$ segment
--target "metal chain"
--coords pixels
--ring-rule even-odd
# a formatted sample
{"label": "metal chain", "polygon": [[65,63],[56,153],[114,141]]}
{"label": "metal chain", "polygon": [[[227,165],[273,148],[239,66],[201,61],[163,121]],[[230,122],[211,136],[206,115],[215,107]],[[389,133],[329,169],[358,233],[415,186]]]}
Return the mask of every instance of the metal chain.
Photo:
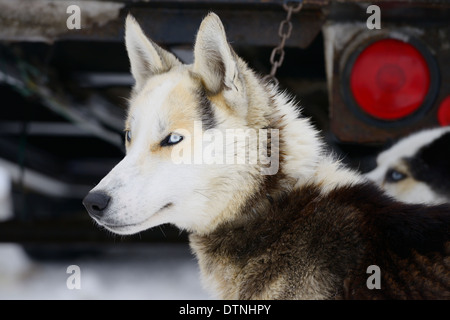
{"label": "metal chain", "polygon": [[[278,86],[278,81],[275,76],[278,68],[282,65],[284,60],[285,54],[284,48],[287,40],[291,35],[293,27],[291,19],[293,13],[298,13],[301,9],[303,5],[303,0],[298,0],[296,1],[284,1],[283,6],[284,10],[287,12],[286,19],[281,21],[280,26],[279,24],[278,34],[281,39],[279,44],[272,50],[270,58],[271,68],[270,73],[263,78],[266,81],[273,81]],[[293,2],[296,2],[295,6]]]}

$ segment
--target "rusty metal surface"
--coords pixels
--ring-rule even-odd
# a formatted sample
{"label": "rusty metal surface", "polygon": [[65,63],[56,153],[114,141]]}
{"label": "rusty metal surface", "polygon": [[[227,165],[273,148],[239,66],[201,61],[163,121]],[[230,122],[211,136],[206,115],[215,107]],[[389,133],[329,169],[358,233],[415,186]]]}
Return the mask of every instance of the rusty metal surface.
{"label": "rusty metal surface", "polygon": [[[134,15],[148,36],[158,43],[168,45],[192,44],[199,25],[203,17],[207,14],[208,10],[197,9],[148,8],[130,8],[129,12]],[[272,46],[277,44],[279,40],[277,29],[279,23],[284,17],[285,13],[281,10],[274,11],[267,10],[256,13],[251,10],[241,10],[237,11],[226,9],[218,9],[214,11],[222,18],[228,37],[235,47],[241,45]],[[310,44],[320,31],[325,18],[321,11],[305,11],[293,18],[294,31],[286,45],[304,48]],[[74,32],[67,32],[58,36],[60,40],[118,41],[123,41],[123,31],[125,12],[118,18],[101,27],[95,27]]]}
{"label": "rusty metal surface", "polygon": [[[103,1],[76,1],[81,10],[82,30],[68,30],[66,26],[67,8],[73,2],[69,1],[37,0],[30,2],[22,0],[0,0],[0,40],[17,41],[44,41],[49,43],[60,40],[115,41],[122,41],[124,18],[128,12],[135,14],[144,26],[149,35],[157,41],[168,45],[191,43],[200,21],[211,10],[220,15],[226,25],[229,37],[238,44],[273,46],[278,39],[274,30],[283,17],[282,0],[168,0],[146,1],[131,0]],[[358,8],[366,1],[352,0],[341,1],[319,0],[304,0],[303,10],[295,19],[296,27],[288,45],[305,48],[317,34],[326,19],[335,19],[345,15],[340,13],[342,6]],[[450,7],[450,0],[431,1],[421,0],[417,1],[403,0],[388,1],[384,0],[371,1],[391,9],[398,5],[402,8],[411,7]]]}
{"label": "rusty metal surface", "polygon": [[[75,29],[69,30],[66,26],[66,21],[69,15],[66,10],[71,1],[38,0],[31,2],[27,2],[27,6],[18,5],[22,1],[8,0],[0,0],[0,40],[15,41],[41,41],[50,43],[60,40],[111,41],[123,41],[124,17],[130,12],[135,15],[148,33],[154,40],[168,45],[192,43],[193,38],[203,17],[209,12],[213,11],[220,15],[227,29],[229,37],[239,44],[272,46],[278,41],[276,30],[279,23],[285,14],[282,8],[283,1],[276,0],[268,1],[79,1],[75,3],[80,7],[81,29]],[[302,47],[307,46],[319,31],[324,20],[324,16],[321,8],[328,3],[322,0],[306,1],[303,12],[295,19],[295,30],[302,30],[293,34],[290,44]]]}

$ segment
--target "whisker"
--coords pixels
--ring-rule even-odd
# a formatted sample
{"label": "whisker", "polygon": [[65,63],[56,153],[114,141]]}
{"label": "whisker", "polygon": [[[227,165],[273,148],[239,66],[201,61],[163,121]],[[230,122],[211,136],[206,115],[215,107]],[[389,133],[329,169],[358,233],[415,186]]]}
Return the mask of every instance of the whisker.
{"label": "whisker", "polygon": [[159,226],[158,226],[164,237],[167,238],[167,237],[162,227],[161,226],[160,224]]}
{"label": "whisker", "polygon": [[211,200],[211,198],[202,193],[196,189],[195,191],[194,189],[194,192],[199,194],[203,196],[209,200]]}

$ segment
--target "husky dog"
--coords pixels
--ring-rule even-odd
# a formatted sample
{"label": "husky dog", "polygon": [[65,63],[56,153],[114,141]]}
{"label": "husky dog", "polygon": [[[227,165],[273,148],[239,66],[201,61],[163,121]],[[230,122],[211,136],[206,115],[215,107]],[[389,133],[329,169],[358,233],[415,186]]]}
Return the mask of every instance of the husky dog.
{"label": "husky dog", "polygon": [[[344,167],[326,152],[317,132],[307,119],[300,117],[297,105],[274,86],[261,80],[232,49],[227,41],[223,25],[217,16],[211,12],[201,23],[194,47],[194,64],[186,65],[147,38],[135,20],[129,15],[126,21],[126,45],[135,82],[131,95],[129,111],[125,126],[127,156],[82,200],[88,212],[100,225],[116,234],[133,234],[164,223],[170,223],[190,232],[190,245],[198,260],[204,284],[222,299],[366,299],[450,298],[449,224],[450,210],[448,206],[425,206],[400,203],[383,194],[381,190],[360,175]],[[260,153],[268,155],[265,159],[232,163],[174,161],[174,154],[203,153],[208,146],[198,143],[207,132],[224,133],[228,130],[265,130],[272,129]],[[277,170],[263,172],[270,164],[266,160],[276,154],[278,158]],[[224,147],[240,147],[234,139]],[[198,131],[198,120],[203,124]]]}
{"label": "husky dog", "polygon": [[429,203],[433,204],[446,203],[450,203],[450,127],[441,127],[439,128],[429,129],[418,132],[402,139],[386,150],[380,153],[377,157],[377,165],[375,169],[365,175],[372,180],[384,189],[389,194],[399,200],[410,203]]}

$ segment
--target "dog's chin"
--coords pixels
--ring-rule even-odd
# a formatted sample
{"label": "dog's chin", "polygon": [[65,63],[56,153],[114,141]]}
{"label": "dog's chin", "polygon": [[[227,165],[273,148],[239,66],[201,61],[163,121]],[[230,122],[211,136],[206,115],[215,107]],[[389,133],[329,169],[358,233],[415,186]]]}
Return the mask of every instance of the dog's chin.
{"label": "dog's chin", "polygon": [[109,217],[104,220],[95,218],[94,219],[99,225],[112,232],[116,234],[123,235],[131,235],[151,228],[162,224],[167,222],[165,218],[167,209],[171,208],[173,205],[173,203],[168,203],[160,208],[160,209],[142,221],[138,222],[131,222],[115,221]]}
{"label": "dog's chin", "polygon": [[110,231],[113,233],[121,235],[130,235],[135,234],[139,232],[144,231],[152,227],[150,226],[145,226],[140,224],[132,225],[108,225],[99,223],[101,226]]}
{"label": "dog's chin", "polygon": [[110,220],[108,221],[103,221],[96,219],[95,220],[100,226],[104,228],[113,233],[121,235],[130,235],[147,230],[160,224],[153,221],[152,216],[144,221],[139,223],[132,223],[114,222]]}

